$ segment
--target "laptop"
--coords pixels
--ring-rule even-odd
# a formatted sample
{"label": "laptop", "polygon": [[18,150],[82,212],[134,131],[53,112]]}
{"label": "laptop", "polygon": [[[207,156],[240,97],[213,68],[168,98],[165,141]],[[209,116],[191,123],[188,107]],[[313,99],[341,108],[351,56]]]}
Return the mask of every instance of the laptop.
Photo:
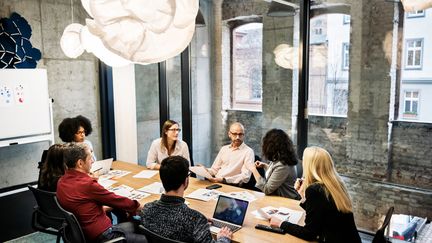
{"label": "laptop", "polygon": [[242,227],[248,206],[248,201],[243,200],[223,195],[220,195],[217,202],[213,216],[212,221],[210,228],[210,232],[217,234],[221,228],[225,226],[229,228],[234,232],[239,230]]}
{"label": "laptop", "polygon": [[100,176],[101,175],[108,173],[110,171],[113,160],[113,158],[103,160],[95,161],[92,165],[90,172],[93,173],[97,172]]}

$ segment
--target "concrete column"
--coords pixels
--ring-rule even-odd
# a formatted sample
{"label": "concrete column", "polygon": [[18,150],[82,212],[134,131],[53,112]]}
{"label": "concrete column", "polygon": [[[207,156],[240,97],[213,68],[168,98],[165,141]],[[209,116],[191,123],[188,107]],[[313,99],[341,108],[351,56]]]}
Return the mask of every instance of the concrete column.
{"label": "concrete column", "polygon": [[212,2],[210,20],[210,27],[213,31],[210,32],[211,48],[212,52],[211,61],[212,64],[211,69],[211,90],[212,100],[211,104],[212,116],[211,128],[212,132],[212,142],[211,146],[212,150],[212,154],[211,158],[215,158],[218,151],[222,145],[222,142],[225,136],[225,128],[226,116],[223,115],[222,104],[222,30],[222,6],[223,0],[213,0]]}

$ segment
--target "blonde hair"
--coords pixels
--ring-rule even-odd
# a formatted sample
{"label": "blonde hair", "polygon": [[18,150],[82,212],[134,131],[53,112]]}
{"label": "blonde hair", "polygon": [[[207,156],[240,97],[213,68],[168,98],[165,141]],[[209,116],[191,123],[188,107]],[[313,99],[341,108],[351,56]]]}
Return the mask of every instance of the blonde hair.
{"label": "blonde hair", "polygon": [[352,203],[347,190],[342,180],[339,176],[335,169],[333,161],[330,155],[326,150],[319,147],[309,147],[305,149],[303,156],[303,166],[304,184],[303,189],[315,183],[322,184],[325,191],[327,198],[332,197],[338,210],[344,213],[352,212]]}

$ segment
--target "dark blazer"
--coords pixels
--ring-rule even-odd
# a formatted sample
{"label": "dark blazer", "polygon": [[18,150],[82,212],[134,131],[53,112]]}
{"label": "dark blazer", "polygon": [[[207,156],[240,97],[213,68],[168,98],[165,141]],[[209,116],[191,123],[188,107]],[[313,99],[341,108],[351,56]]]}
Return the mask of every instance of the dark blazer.
{"label": "dark blazer", "polygon": [[354,220],[353,213],[343,213],[337,210],[334,200],[330,196],[327,198],[322,184],[315,183],[306,188],[305,195],[306,200],[299,205],[306,210],[305,227],[301,226],[284,221],[281,225],[281,227],[285,232],[308,241],[331,242],[340,242],[361,243],[361,241]]}

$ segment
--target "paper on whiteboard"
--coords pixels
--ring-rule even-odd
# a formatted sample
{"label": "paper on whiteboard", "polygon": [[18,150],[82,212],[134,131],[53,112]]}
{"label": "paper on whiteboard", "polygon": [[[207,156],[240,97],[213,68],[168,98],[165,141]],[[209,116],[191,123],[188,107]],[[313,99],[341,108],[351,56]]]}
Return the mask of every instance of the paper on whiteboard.
{"label": "paper on whiteboard", "polygon": [[213,178],[213,176],[209,173],[205,167],[201,166],[193,166],[189,168],[189,170],[200,176],[204,177],[208,179]]}

